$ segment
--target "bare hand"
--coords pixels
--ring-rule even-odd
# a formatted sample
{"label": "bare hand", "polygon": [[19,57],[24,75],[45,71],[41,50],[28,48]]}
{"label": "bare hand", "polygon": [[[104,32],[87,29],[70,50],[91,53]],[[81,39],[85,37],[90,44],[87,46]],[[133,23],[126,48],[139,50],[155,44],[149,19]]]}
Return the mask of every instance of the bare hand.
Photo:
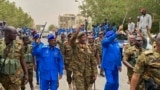
{"label": "bare hand", "polygon": [[39,37],[37,40],[36,38],[36,42],[38,45],[41,41]]}
{"label": "bare hand", "polygon": [[62,75],[59,75],[59,80],[62,79]]}
{"label": "bare hand", "polygon": [[28,74],[25,74],[24,77],[24,83],[27,84],[29,77],[28,79]]}
{"label": "bare hand", "polygon": [[137,27],[136,32],[138,35],[140,32],[140,31]]}
{"label": "bare hand", "polygon": [[119,69],[120,73],[122,71],[122,67],[120,67]]}

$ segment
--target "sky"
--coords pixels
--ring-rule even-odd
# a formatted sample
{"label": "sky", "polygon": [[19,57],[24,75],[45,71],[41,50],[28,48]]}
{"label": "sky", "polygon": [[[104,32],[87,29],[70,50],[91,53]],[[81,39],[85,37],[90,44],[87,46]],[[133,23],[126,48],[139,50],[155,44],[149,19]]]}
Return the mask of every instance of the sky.
{"label": "sky", "polygon": [[9,0],[11,2],[15,2],[17,7],[19,7],[19,6],[34,19],[35,24],[40,24],[40,25],[45,23],[46,21],[47,23],[47,25],[53,24],[57,26],[58,26],[58,17],[59,15],[68,14],[78,14],[79,12],[78,6],[79,6],[82,1],[83,0],[77,0],[79,2],[76,2],[76,0]]}

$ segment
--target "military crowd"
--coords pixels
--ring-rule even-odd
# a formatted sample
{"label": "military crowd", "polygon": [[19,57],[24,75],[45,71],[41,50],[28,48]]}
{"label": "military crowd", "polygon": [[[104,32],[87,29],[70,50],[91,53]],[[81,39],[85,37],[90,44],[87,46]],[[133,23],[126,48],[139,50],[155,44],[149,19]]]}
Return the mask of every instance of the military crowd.
{"label": "military crowd", "polygon": [[[142,16],[138,17],[139,21],[136,26],[132,21],[132,18],[129,18],[128,28],[125,33],[121,24],[118,29],[119,30],[111,28],[107,30],[100,30],[96,36],[98,38],[95,38],[95,32],[80,32],[84,28],[83,24],[77,27],[75,32],[66,34],[67,36],[63,33],[61,33],[60,38],[53,34],[49,34],[47,38],[48,42],[48,45],[43,44],[41,41],[41,35],[34,30],[31,32],[32,36],[30,37],[26,35],[18,35],[17,30],[12,26],[8,26],[4,27],[2,35],[4,34],[0,40],[0,90],[25,90],[25,86],[28,81],[31,88],[29,89],[34,90],[33,79],[33,72],[35,69],[36,75],[37,85],[40,85],[40,90],[57,90],[59,86],[59,79],[61,79],[64,73],[64,69],[66,72],[67,81],[69,90],[92,90],[92,87],[97,77],[98,73],[98,66],[100,69],[100,75],[106,78],[106,84],[104,90],[118,90],[119,84],[118,75],[118,71],[121,71],[121,60],[127,68],[128,82],[127,82],[130,86],[130,90],[160,90],[160,65],[159,61],[160,57],[160,33],[153,38],[150,32],[152,22],[150,14],[147,14],[145,9],[141,9]],[[125,45],[122,52],[120,52],[120,48],[116,39],[118,34],[125,34],[128,38],[129,44]],[[152,47],[148,45],[149,43]]]}

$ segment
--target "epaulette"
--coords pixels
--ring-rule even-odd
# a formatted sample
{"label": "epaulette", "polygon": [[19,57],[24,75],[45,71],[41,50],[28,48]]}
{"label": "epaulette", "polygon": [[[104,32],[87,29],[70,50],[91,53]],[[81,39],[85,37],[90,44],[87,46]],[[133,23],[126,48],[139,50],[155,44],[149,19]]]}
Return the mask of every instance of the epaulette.
{"label": "epaulette", "polygon": [[148,50],[143,52],[145,53],[143,54],[148,55],[153,54],[153,50]]}

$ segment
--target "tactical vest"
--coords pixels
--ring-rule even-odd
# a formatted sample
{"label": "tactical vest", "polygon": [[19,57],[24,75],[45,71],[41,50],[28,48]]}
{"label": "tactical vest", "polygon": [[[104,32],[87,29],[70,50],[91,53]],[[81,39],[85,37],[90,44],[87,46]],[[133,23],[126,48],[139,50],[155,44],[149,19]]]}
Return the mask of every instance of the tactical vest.
{"label": "tactical vest", "polygon": [[31,52],[32,47],[33,46],[29,45],[27,46],[27,50],[25,54],[25,59],[26,63],[32,63],[32,58],[33,60]]}
{"label": "tactical vest", "polygon": [[[0,60],[0,67],[2,67],[2,69],[0,73],[7,75],[11,75],[15,74],[18,69],[20,66],[20,60],[18,60],[14,58],[15,46],[14,44],[16,43],[14,41],[13,44],[11,48],[12,48],[11,53],[11,58],[6,57],[4,54],[4,50],[2,50],[2,55],[1,53],[2,57]],[[2,43],[3,46],[5,46],[4,41]]]}

